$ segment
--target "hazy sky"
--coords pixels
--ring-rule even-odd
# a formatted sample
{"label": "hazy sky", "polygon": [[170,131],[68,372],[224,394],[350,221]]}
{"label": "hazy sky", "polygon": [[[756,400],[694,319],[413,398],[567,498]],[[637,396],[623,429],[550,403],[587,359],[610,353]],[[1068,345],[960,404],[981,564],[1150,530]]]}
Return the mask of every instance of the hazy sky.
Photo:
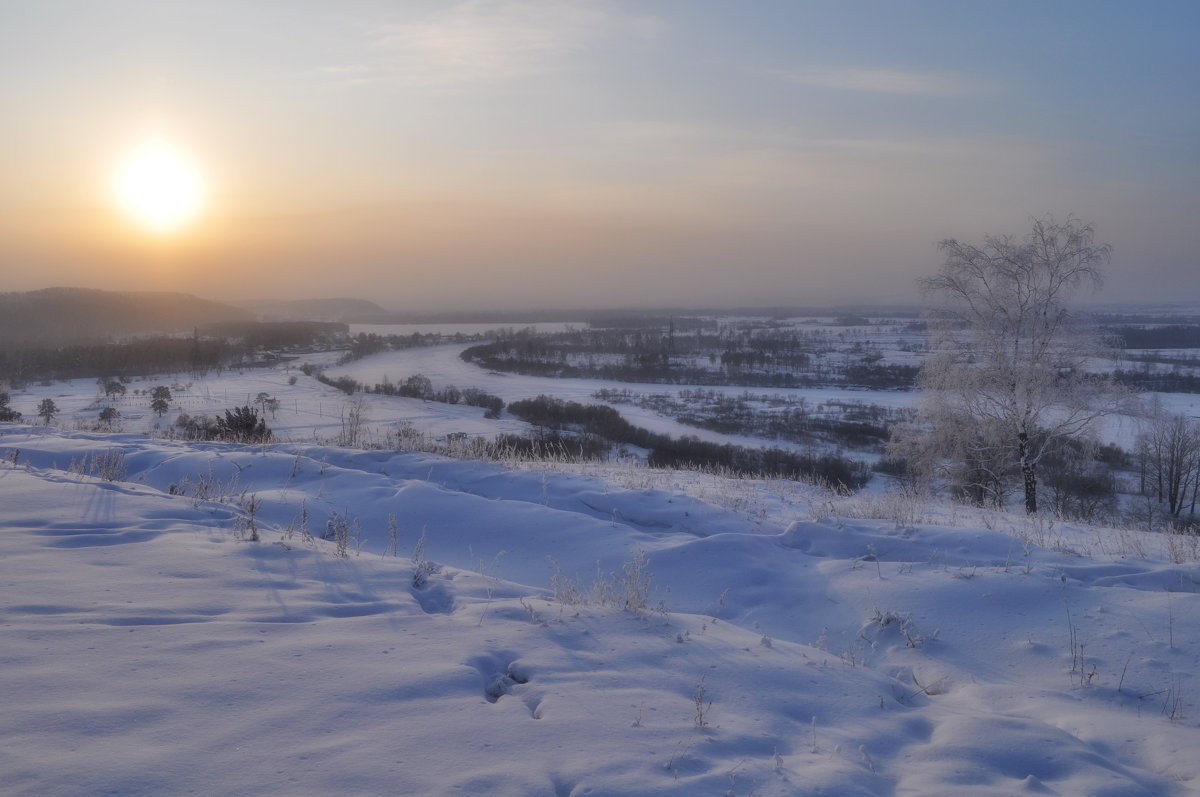
{"label": "hazy sky", "polygon": [[[938,268],[937,240],[1026,231],[1030,215],[1074,213],[1116,249],[1102,300],[1200,300],[1200,2],[1179,2],[974,2],[469,0],[465,2],[0,0],[0,291],[60,285],[185,291],[215,298],[356,296],[400,310],[883,301],[917,301],[913,280]],[[111,174],[125,153],[152,134],[167,139],[197,162],[208,190],[202,214],[175,235],[150,235],[114,206]]]}

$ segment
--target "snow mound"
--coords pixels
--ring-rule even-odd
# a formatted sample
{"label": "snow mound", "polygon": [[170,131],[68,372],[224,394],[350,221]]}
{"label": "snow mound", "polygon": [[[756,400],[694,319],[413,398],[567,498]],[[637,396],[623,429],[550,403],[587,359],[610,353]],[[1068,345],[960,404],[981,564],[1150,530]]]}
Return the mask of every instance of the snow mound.
{"label": "snow mound", "polygon": [[1156,535],[1008,519],[988,529],[931,504],[918,525],[826,511],[817,520],[767,496],[744,512],[670,489],[626,489],[604,474],[521,471],[418,454],[293,445],[263,448],[165,442],[130,435],[48,434],[10,425],[0,440],[0,560],[3,564],[0,787],[5,794],[108,793],[633,795],[652,794],[1014,794],[1183,795],[1197,792],[1200,597],[1196,561],[1171,561]]}

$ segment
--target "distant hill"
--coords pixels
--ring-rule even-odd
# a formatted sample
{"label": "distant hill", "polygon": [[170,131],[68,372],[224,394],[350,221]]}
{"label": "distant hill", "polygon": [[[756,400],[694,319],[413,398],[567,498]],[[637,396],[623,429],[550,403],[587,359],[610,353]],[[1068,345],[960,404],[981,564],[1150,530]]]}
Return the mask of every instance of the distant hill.
{"label": "distant hill", "polygon": [[185,331],[207,324],[252,319],[245,310],[181,293],[151,292],[123,292],[76,288],[57,287],[35,291],[0,293],[0,338],[6,346],[36,344],[56,345],[113,340],[130,336]]}
{"label": "distant hill", "polygon": [[261,300],[257,301],[237,301],[235,305],[247,310],[263,321],[319,321],[348,323],[374,321],[389,316],[389,311],[370,301],[352,298],[324,298],[292,301]]}

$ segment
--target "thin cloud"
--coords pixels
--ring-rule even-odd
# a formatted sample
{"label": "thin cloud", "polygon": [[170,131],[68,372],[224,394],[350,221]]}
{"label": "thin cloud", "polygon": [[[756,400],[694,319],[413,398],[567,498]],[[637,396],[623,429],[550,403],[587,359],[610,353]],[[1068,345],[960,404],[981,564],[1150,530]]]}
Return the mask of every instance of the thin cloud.
{"label": "thin cloud", "polygon": [[791,82],[830,90],[902,95],[945,96],[961,96],[979,92],[983,87],[975,81],[953,73],[887,69],[857,68],[822,68],[818,69],[776,71],[771,75]]}
{"label": "thin cloud", "polygon": [[585,50],[602,37],[619,32],[646,39],[658,35],[660,23],[652,17],[619,15],[613,7],[591,0],[466,0],[429,16],[382,25],[373,31],[370,40],[371,48],[380,55],[373,77],[394,79],[410,83],[447,86],[491,83],[522,78],[549,71],[572,54]]}

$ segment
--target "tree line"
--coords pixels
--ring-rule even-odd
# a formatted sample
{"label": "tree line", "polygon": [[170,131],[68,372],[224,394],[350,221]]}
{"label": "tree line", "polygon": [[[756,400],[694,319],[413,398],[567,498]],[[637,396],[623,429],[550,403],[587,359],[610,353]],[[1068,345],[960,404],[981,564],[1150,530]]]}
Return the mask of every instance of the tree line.
{"label": "tree line", "polygon": [[733,325],[712,330],[698,325],[693,331],[679,332],[672,326],[665,330],[629,329],[594,329],[512,337],[470,347],[460,354],[463,359],[486,369],[542,376],[669,384],[724,385],[782,388],[838,386],[874,389],[908,389],[915,385],[917,366],[885,362],[876,346],[829,331]]}
{"label": "tree line", "polygon": [[111,376],[128,377],[180,372],[203,373],[239,366],[262,358],[264,352],[329,344],[343,332],[347,325],[312,322],[239,322],[207,327],[204,335],[196,331],[190,336],[154,336],[117,342],[55,346],[24,344],[0,348],[0,380],[16,387],[30,382]]}
{"label": "tree line", "polygon": [[673,437],[633,426],[612,407],[597,404],[589,405],[543,395],[510,403],[507,410],[516,417],[558,434],[568,433],[591,443],[592,448],[605,450],[613,444],[629,445],[648,450],[647,464],[656,467],[718,468],[745,475],[800,479],[852,490],[861,489],[871,477],[865,465],[833,453],[813,453],[789,451],[777,448],[754,448],[703,441],[693,436]]}
{"label": "tree line", "polygon": [[387,379],[374,385],[367,385],[345,375],[333,377],[327,375],[320,369],[307,363],[301,366],[302,372],[349,395],[360,392],[419,399],[449,404],[461,404],[484,408],[486,418],[497,418],[506,405],[500,397],[474,387],[460,389],[452,384],[440,389],[435,389],[430,379],[422,374],[415,374],[396,384]]}

